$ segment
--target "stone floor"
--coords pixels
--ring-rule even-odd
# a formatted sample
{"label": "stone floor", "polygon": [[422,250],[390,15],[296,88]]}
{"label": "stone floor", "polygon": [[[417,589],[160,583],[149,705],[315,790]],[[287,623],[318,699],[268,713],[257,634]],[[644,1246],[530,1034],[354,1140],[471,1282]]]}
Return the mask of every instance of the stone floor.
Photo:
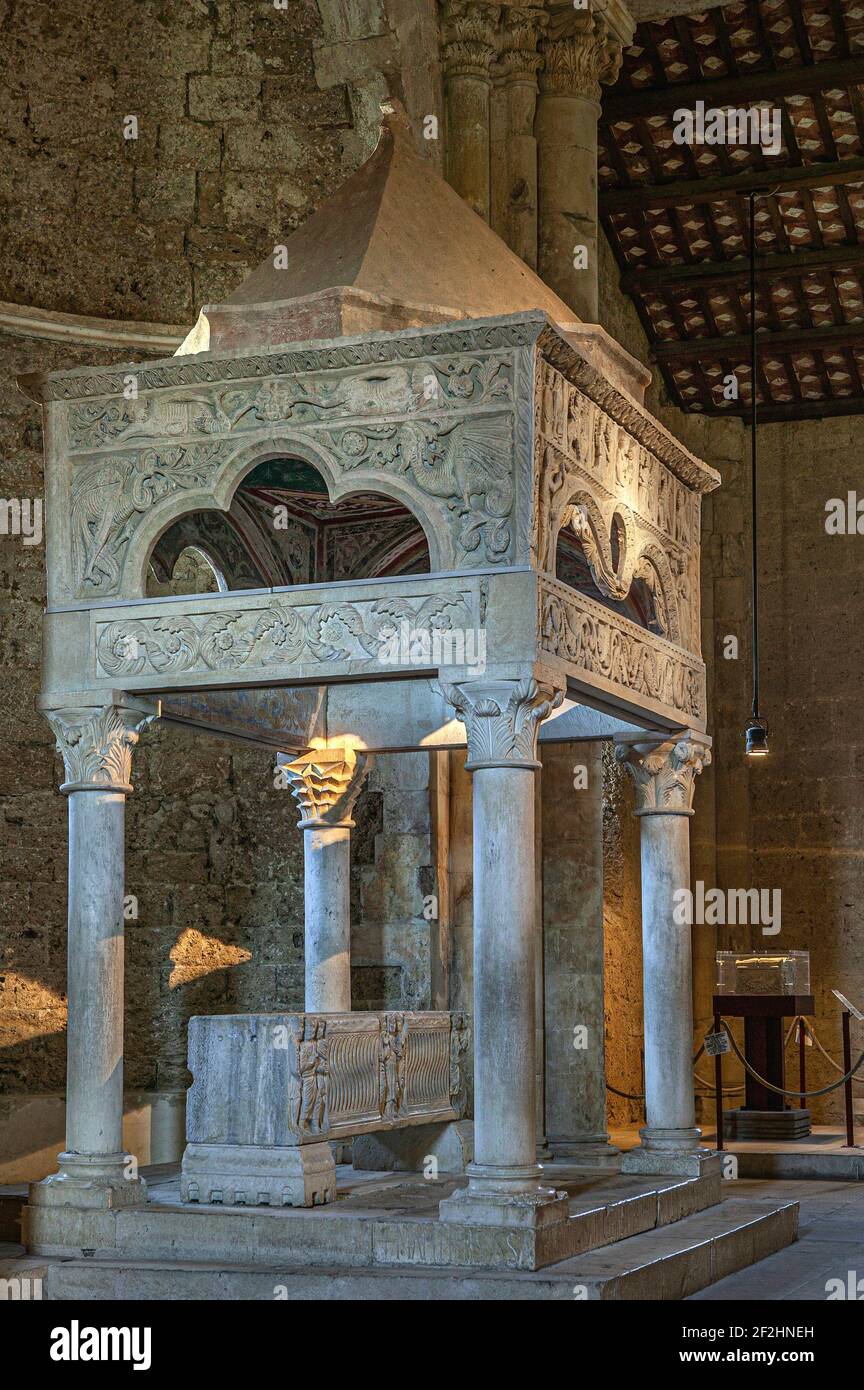
{"label": "stone floor", "polygon": [[849,1271],[856,1271],[856,1279],[864,1279],[864,1182],[740,1180],[732,1184],[737,1194],[757,1199],[780,1196],[799,1202],[799,1238],[797,1242],[765,1258],[757,1265],[734,1274],[690,1296],[696,1300],[824,1301],[827,1297],[826,1282],[831,1279],[848,1280]]}

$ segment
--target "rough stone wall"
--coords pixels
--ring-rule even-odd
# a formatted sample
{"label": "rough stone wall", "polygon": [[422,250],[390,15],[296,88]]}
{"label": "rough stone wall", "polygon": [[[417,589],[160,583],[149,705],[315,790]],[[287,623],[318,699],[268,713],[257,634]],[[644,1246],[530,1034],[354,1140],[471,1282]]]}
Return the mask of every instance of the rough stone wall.
{"label": "rough stone wall", "polygon": [[[292,0],[287,12],[265,4],[143,0],[119,10],[92,0],[70,6],[0,2],[5,57],[0,90],[0,177],[6,235],[0,248],[0,299],[85,315],[191,324],[202,303],[224,295],[331,192],[368,151],[354,129],[354,92],[330,74],[322,91],[315,73],[327,37],[314,0]],[[159,725],[149,728],[136,751],[127,826],[127,893],[138,898],[138,918],[127,925],[126,1083],[133,1111],[186,1089],[185,1024],[192,1013],[303,1006],[302,842],[291,792],[274,788],[271,754]],[[5,696],[0,705],[0,989],[0,1172],[6,1181],[49,1171],[62,1140],[62,1093],[65,1075],[66,883],[66,806],[57,789],[63,774],[47,724],[33,709],[40,682],[42,608],[45,601],[44,548],[0,535],[0,648]],[[356,807],[352,875],[356,965],[353,982],[357,1005],[429,1007],[433,975],[431,932],[421,907],[436,881],[428,813],[429,759],[383,758]],[[0,336],[0,493],[5,498],[43,497],[40,412],[14,388],[18,373],[137,358],[131,351]],[[183,1130],[172,1115],[166,1147],[154,1141],[146,1115],[131,1144],[142,1157],[169,1158]],[[138,117],[138,140],[123,140],[123,117]]]}
{"label": "rough stone wall", "polygon": [[[710,888],[781,890],[781,933],[763,936],[761,926],[693,927],[695,1042],[710,1023],[716,949],[809,950],[816,1012],[813,1022],[828,1052],[841,1060],[839,1006],[830,991],[837,987],[859,1005],[864,996],[864,946],[859,928],[859,905],[864,895],[864,841],[860,778],[864,760],[864,730],[858,696],[864,639],[854,613],[864,588],[864,543],[858,535],[827,535],[825,503],[860,489],[857,460],[864,442],[864,422],[860,417],[760,426],[759,487],[761,705],[770,722],[770,756],[764,761],[745,760],[742,733],[751,705],[749,432],[740,422],[711,420],[683,414],[669,402],[657,374],[647,404],[681,440],[721,471],[723,486],[703,502],[703,653],[708,670],[709,730],[714,740],[714,764],[697,782],[692,833],[692,876]],[[601,271],[601,321],[631,352],[645,360],[646,341],[631,305],[620,293],[614,260],[604,238]],[[816,1123],[842,1122],[842,1090],[810,1103]],[[807,1049],[808,1085],[817,1088],[838,1077],[814,1049]],[[627,836],[622,821],[610,827],[610,850]],[[726,659],[723,643],[729,635],[738,639],[738,659]],[[797,1086],[797,1057],[789,1048],[789,1085]],[[729,1086],[742,1080],[738,1064],[726,1062]],[[855,1107],[864,1120],[864,1087],[857,1086]],[[864,1045],[860,1025],[853,1024],[853,1048]],[[610,967],[607,989],[619,987]]]}
{"label": "rough stone wall", "polygon": [[[344,81],[320,89],[315,77],[315,45],[324,39],[316,0],[291,0],[287,9],[235,0],[141,0],[119,8],[94,0],[59,6],[44,0],[6,0],[0,6],[5,58],[0,100],[3,150],[0,178],[6,228],[0,298],[69,312],[191,325],[202,303],[223,297],[340,183],[362,154],[352,144],[351,115]],[[124,139],[124,120],[137,118],[137,139]]]}

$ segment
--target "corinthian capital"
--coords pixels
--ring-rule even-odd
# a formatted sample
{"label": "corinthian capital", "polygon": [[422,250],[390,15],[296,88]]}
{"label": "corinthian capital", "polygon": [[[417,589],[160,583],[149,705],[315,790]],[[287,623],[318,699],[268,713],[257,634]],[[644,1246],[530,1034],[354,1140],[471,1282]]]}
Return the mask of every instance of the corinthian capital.
{"label": "corinthian capital", "polygon": [[159,703],[128,700],[121,704],[85,705],[43,709],[64,761],[66,780],[61,787],[62,792],[97,790],[131,793],[131,753],[139,738],[140,730],[159,715]]}
{"label": "corinthian capital", "polygon": [[540,723],[562,700],[564,692],[537,683],[533,678],[520,681],[506,680],[477,681],[458,684],[441,684],[439,688],[444,697],[454,708],[467,733],[468,751],[467,769],[512,766],[534,769],[540,766],[537,757],[537,737]]}
{"label": "corinthian capital", "polygon": [[301,810],[300,828],[353,826],[352,817],[357,798],[372,765],[372,756],[347,748],[335,747],[312,750],[298,757],[279,754],[276,761],[288,782]]}
{"label": "corinthian capital", "polygon": [[549,35],[542,45],[544,64],[540,77],[540,89],[546,93],[569,95],[599,102],[601,84],[614,83],[620,69],[623,47],[621,18],[596,6],[582,10],[568,10],[563,14],[552,14]]}
{"label": "corinthian capital", "polygon": [[695,778],[711,761],[710,741],[705,735],[689,735],[680,739],[654,743],[618,744],[615,750],[616,759],[623,764],[633,781],[636,789],[636,816],[657,814],[692,815]]}
{"label": "corinthian capital", "polygon": [[442,57],[445,77],[469,75],[488,77],[493,62],[496,56],[500,7],[480,0],[442,0],[442,30],[443,36]]}
{"label": "corinthian capital", "polygon": [[533,81],[544,60],[538,50],[538,42],[546,26],[548,15],[544,9],[533,6],[508,6],[504,11],[500,51],[495,66],[495,75],[504,81]]}

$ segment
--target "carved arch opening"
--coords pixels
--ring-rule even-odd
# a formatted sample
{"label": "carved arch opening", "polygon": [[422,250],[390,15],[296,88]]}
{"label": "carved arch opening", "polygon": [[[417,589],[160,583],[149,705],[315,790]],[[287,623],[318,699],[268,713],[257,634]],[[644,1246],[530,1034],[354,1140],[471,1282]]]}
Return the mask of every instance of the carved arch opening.
{"label": "carved arch opening", "polygon": [[590,544],[586,546],[583,534],[569,524],[559,531],[555,562],[555,575],[561,582],[644,628],[672,641],[678,642],[677,611],[667,602],[657,571],[647,556],[643,555],[636,564],[631,582],[623,597],[615,597],[606,585],[598,585]]}
{"label": "carved arch opening", "polygon": [[[431,571],[430,548],[423,528],[409,507],[377,490],[361,486],[335,499],[323,469],[305,459],[281,454],[260,459],[238,480],[227,509],[200,508],[178,517],[158,537],[149,558],[151,574],[158,583],[167,584],[182,553],[197,549],[223,582],[218,586],[225,591],[344,581]],[[206,583],[184,592],[206,592],[214,586]],[[147,590],[158,597],[151,582]]]}

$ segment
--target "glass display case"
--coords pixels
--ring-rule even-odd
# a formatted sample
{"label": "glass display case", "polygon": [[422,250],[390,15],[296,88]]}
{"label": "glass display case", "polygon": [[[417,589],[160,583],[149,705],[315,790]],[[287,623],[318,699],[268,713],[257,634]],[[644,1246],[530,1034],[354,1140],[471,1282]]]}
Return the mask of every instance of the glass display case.
{"label": "glass display case", "polygon": [[810,995],[809,951],[791,950],[780,953],[729,951],[717,951],[717,995]]}

